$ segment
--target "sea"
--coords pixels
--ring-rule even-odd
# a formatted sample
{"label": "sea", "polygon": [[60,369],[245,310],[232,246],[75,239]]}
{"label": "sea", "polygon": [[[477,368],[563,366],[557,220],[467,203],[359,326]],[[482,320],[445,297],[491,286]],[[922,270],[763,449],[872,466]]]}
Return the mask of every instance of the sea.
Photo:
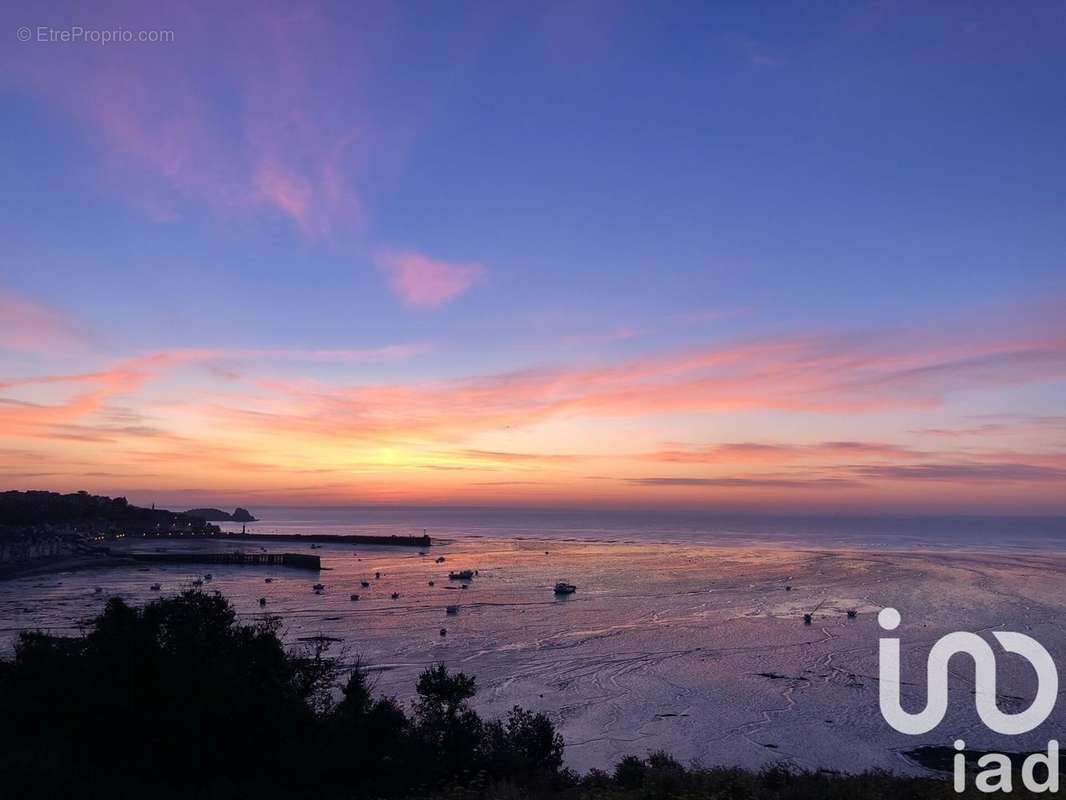
{"label": "sea", "polygon": [[[320,507],[278,506],[252,509],[259,521],[247,525],[248,532],[389,535],[416,535],[425,532],[431,536],[448,538],[543,539],[633,543],[724,544],[758,543],[770,546],[830,548],[972,549],[983,552],[1004,550],[1057,551],[1066,547],[1066,516],[800,515],[767,515],[678,510],[595,510],[436,506],[332,506]],[[241,530],[240,523],[221,523],[225,530]]]}

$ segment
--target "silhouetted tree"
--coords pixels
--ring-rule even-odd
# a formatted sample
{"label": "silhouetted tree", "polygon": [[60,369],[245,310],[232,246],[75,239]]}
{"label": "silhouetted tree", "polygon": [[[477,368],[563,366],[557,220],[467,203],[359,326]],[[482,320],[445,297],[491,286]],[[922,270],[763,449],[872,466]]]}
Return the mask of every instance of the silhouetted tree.
{"label": "silhouetted tree", "polygon": [[267,761],[280,771],[292,768],[314,752],[314,712],[309,701],[320,688],[319,664],[289,657],[271,625],[241,626],[234,624],[234,611],[222,596],[188,591],[176,598],[156,601],[140,611],[112,598],[86,638],[67,639],[27,633],[21,636],[2,688],[7,711],[1,724],[10,747],[24,756],[30,751],[40,754],[29,761],[62,763],[66,769],[43,776],[47,779],[68,771],[110,783],[121,775],[124,782],[152,782],[181,787],[200,783],[204,778],[230,775],[240,764]]}
{"label": "silhouetted tree", "polygon": [[451,675],[444,664],[437,664],[420,675],[416,685],[418,700],[415,705],[416,721],[417,751],[423,759],[426,773],[436,779],[454,779],[475,774],[480,753],[483,730],[482,721],[466,702],[476,694],[476,680],[462,673]]}
{"label": "silhouetted tree", "polygon": [[562,738],[546,715],[514,707],[505,721],[496,721],[486,725],[484,741],[486,769],[495,777],[520,777],[525,781],[531,782],[553,776],[559,771],[562,765],[564,746]]}
{"label": "silhouetted tree", "polygon": [[387,795],[410,783],[411,776],[405,773],[410,747],[411,732],[409,723],[403,710],[395,700],[387,697],[374,698],[367,672],[357,662],[342,690],[342,697],[333,709],[328,721],[332,734],[334,756],[329,763],[344,784],[362,789],[364,794]]}

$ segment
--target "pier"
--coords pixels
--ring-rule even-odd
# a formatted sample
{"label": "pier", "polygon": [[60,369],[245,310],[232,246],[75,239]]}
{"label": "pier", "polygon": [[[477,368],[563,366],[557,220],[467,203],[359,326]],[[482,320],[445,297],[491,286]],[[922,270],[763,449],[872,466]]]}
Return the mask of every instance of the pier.
{"label": "pier", "polygon": [[426,548],[432,546],[432,539],[428,535],[418,536],[389,536],[326,534],[274,534],[231,532],[211,533],[190,533],[166,531],[157,533],[149,532],[143,534],[144,538],[215,540],[222,541],[318,544],[338,544],[415,547]]}
{"label": "pier", "polygon": [[176,564],[210,564],[252,566],[280,566],[317,571],[321,569],[320,558],[316,555],[289,553],[254,553],[240,552],[218,553],[191,552],[187,553],[148,553],[132,552],[124,555],[129,558],[141,562]]}

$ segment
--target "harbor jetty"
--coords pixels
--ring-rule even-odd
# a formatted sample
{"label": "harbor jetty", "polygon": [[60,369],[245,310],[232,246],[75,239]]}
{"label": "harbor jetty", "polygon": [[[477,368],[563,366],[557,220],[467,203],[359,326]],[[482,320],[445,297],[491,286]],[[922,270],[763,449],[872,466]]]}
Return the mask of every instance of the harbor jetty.
{"label": "harbor jetty", "polygon": [[124,554],[127,558],[140,562],[175,564],[208,564],[250,566],[280,566],[319,571],[321,567],[320,558],[316,554],[241,552],[237,552],[178,552],[156,553],[132,552]]}
{"label": "harbor jetty", "polygon": [[416,536],[402,536],[392,535],[386,536],[331,534],[274,534],[239,532],[189,532],[165,530],[163,531],[147,531],[137,535],[147,539],[172,539],[275,543],[320,544],[344,544],[370,546],[430,547],[433,542],[428,535]]}

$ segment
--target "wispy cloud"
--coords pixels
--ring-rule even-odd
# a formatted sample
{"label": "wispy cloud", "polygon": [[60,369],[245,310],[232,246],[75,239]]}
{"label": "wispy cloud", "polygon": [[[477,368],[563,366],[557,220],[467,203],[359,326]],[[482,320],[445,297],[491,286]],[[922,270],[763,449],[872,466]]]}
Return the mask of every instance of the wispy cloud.
{"label": "wispy cloud", "polygon": [[1049,481],[1066,482],[1066,467],[1059,468],[1025,463],[971,463],[965,464],[935,463],[923,464],[865,465],[852,468],[851,473],[865,477],[889,480],[960,482],[1012,482]]}
{"label": "wispy cloud", "polygon": [[752,313],[753,309],[747,306],[734,308],[710,308],[679,313],[672,317],[672,321],[683,324],[706,324],[736,318]]}
{"label": "wispy cloud", "polygon": [[642,486],[653,486],[735,488],[811,489],[835,489],[855,487],[861,485],[858,481],[839,478],[784,478],[769,476],[746,476],[740,477],[702,478],[698,477],[640,477],[627,479],[627,483]]}
{"label": "wispy cloud", "polygon": [[404,343],[372,348],[350,348],[328,349],[300,348],[185,348],[168,351],[165,355],[174,361],[197,362],[236,360],[264,361],[325,362],[360,364],[373,364],[406,360],[431,351],[433,346],[428,343]]}
{"label": "wispy cloud", "polygon": [[756,463],[780,463],[803,460],[846,457],[885,458],[913,457],[925,454],[904,446],[880,442],[842,441],[831,441],[809,444],[743,442],[706,445],[686,445],[680,442],[668,449],[647,453],[640,456],[644,460],[667,462],[705,464]]}
{"label": "wispy cloud", "polygon": [[0,434],[7,436],[55,436],[54,426],[75,422],[100,410],[112,398],[136,391],[155,374],[173,362],[165,356],[151,356],[121,361],[107,370],[86,373],[10,379],[0,382],[0,390],[60,385],[73,387],[73,394],[60,402],[51,404],[4,398],[0,398],[5,407],[0,419]]}
{"label": "wispy cloud", "polygon": [[609,330],[574,334],[563,337],[562,341],[567,344],[580,345],[603,344],[626,341],[645,335],[647,333],[644,329],[623,326]]}
{"label": "wispy cloud", "polygon": [[989,423],[980,425],[955,428],[924,428],[912,430],[911,433],[922,436],[949,438],[957,438],[983,436],[1002,433],[1011,429],[1010,425]]}
{"label": "wispy cloud", "polygon": [[[63,48],[22,48],[0,61],[9,84],[28,91],[82,124],[100,157],[100,184],[162,221],[182,216],[189,206],[223,218],[250,212],[274,213],[292,222],[303,235],[317,241],[360,226],[362,205],[354,177],[363,156],[366,122],[358,105],[369,69],[362,59],[368,50],[339,32],[316,6],[268,2],[257,4],[255,14],[205,14],[194,4],[172,3],[163,11],[126,4],[105,4],[96,11],[123,22],[123,28],[172,29],[181,43],[136,48],[136,69],[129,68],[130,50],[74,44]],[[34,24],[68,24],[75,7],[57,3],[40,9]],[[378,23],[374,14],[362,19],[364,31]],[[76,87],[68,78],[77,73]]]}
{"label": "wispy cloud", "polygon": [[142,438],[164,434],[160,429],[141,425],[118,425],[108,422],[92,426],[74,425],[80,420],[108,410],[108,404],[119,397],[133,395],[149,381],[175,369],[199,364],[209,366],[220,362],[239,361],[332,362],[371,364],[411,358],[430,349],[426,344],[406,344],[363,349],[293,349],[187,348],[148,354],[118,361],[106,369],[87,372],[0,379],[0,391],[25,390],[53,387],[66,394],[59,401],[45,402],[0,396],[0,434],[86,441],[110,441],[117,436]]}
{"label": "wispy cloud", "polygon": [[408,306],[418,308],[436,308],[460,295],[485,276],[487,270],[478,263],[468,263],[452,262],[434,259],[412,250],[382,248],[376,255],[375,260],[379,268],[386,274],[390,288]]}
{"label": "wispy cloud", "polygon": [[[273,381],[265,385],[277,396],[285,396],[296,413],[273,408],[264,418],[258,410],[215,407],[211,412],[241,424],[256,425],[258,419],[305,435],[360,436],[389,434],[432,438],[535,425],[552,418],[638,417],[674,413],[719,413],[762,410],[811,413],[864,413],[941,407],[949,395],[960,390],[1066,378],[1066,346],[1057,351],[1043,343],[968,343],[968,352],[947,360],[937,346],[885,350],[856,337],[794,336],[670,353],[593,367],[564,366],[412,384],[342,386],[305,380],[298,382]],[[819,445],[822,452],[831,449],[838,455],[905,456],[906,451],[877,443],[831,442]],[[767,452],[757,443],[740,443],[731,450],[675,452],[662,457],[697,460],[718,455],[756,457]],[[789,446],[789,457],[819,455],[814,449]]]}
{"label": "wispy cloud", "polygon": [[0,348],[26,353],[46,355],[81,350],[85,346],[86,332],[63,313],[11,291],[0,288]]}

